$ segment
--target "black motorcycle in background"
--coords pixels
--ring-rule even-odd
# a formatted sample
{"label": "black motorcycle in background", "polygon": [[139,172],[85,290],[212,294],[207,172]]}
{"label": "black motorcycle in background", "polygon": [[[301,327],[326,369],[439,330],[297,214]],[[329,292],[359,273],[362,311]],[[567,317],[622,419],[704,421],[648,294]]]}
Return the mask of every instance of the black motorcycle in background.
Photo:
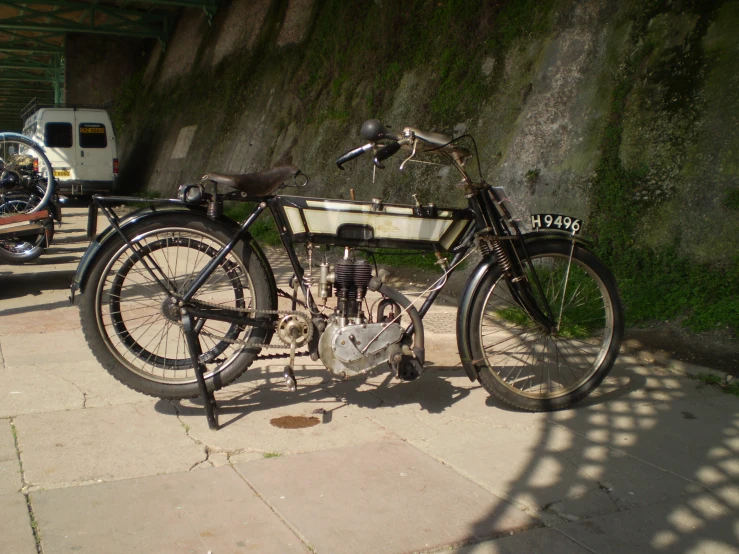
{"label": "black motorcycle in background", "polygon": [[62,221],[61,205],[66,199],[55,194],[53,170],[41,147],[33,141],[24,136],[13,133],[1,133],[0,138],[0,263],[13,264],[21,264],[38,258],[51,243],[54,235],[54,224]]}

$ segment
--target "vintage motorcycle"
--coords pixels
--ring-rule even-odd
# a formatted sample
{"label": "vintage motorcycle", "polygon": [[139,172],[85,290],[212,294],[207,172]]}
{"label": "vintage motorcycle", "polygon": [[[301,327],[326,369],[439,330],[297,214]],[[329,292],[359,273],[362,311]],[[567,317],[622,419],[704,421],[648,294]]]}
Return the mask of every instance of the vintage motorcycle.
{"label": "vintage motorcycle", "polygon": [[32,140],[24,136],[13,133],[1,133],[0,138],[0,263],[19,264],[34,260],[39,257],[50,244],[54,235],[54,222],[61,224],[62,220],[61,206],[66,199],[56,195],[53,171],[41,147]]}
{"label": "vintage motorcycle", "polygon": [[[288,362],[283,373],[288,390],[297,389],[293,371],[296,352],[304,350],[341,378],[361,375],[386,363],[400,380],[415,380],[425,370],[424,317],[453,272],[475,250],[483,259],[471,273],[458,305],[457,343],[464,372],[498,399],[516,408],[534,411],[562,409],[584,398],[605,378],[617,356],[624,326],[621,303],[614,278],[580,236],[582,220],[558,214],[534,214],[531,221],[534,231],[524,233],[502,188],[472,180],[464,166],[472,153],[454,138],[409,127],[396,136],[376,120],[367,120],[360,131],[367,143],[339,157],[337,167],[372,150],[374,166],[400,151],[407,152],[405,163],[442,159],[458,170],[468,207],[460,209],[419,204],[411,205],[324,199],[276,194],[284,186],[308,183],[296,167],[280,166],[261,172],[237,175],[210,173],[197,182],[179,187],[178,199],[151,200],[150,205],[119,218],[111,206],[141,198],[95,197],[90,216],[92,230],[99,208],[111,224],[92,241],[77,270],[71,292],[81,291],[80,315],[85,338],[98,360],[115,378],[143,394],[172,399],[202,396],[210,428],[218,428],[217,408],[213,392],[235,381],[263,352],[282,347]],[[441,274],[421,298],[410,299],[387,283],[387,274],[356,254],[359,249],[410,249],[435,253]],[[268,258],[248,230],[265,209],[273,216],[293,272],[292,293],[278,288]],[[224,201],[255,202],[254,210],[241,226],[222,214]],[[305,245],[308,266],[302,267],[295,245]],[[290,309],[279,310],[278,297],[290,298]],[[339,260],[330,260],[331,247],[339,247]]]}

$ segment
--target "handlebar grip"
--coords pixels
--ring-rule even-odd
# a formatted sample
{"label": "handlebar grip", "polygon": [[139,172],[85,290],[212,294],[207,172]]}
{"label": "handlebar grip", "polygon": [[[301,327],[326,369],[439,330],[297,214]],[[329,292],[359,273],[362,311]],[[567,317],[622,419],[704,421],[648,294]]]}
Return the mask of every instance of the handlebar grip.
{"label": "handlebar grip", "polygon": [[386,167],[380,162],[392,156],[399,151],[400,147],[400,143],[396,141],[389,144],[380,149],[377,153],[373,159],[374,165],[381,169]]}
{"label": "handlebar grip", "polygon": [[372,148],[372,144],[370,143],[360,147],[356,148],[349,151],[344,154],[336,160],[337,167],[341,170],[344,170],[343,164],[349,161],[358,157],[368,151]]}

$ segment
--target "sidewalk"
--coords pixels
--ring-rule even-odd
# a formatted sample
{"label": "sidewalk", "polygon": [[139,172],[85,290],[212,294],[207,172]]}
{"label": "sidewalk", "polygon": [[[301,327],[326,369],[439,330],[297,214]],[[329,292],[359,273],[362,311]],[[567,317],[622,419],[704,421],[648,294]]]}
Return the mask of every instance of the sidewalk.
{"label": "sidewalk", "polygon": [[81,336],[77,306],[68,306],[68,288],[85,245],[86,209],[70,209],[50,251],[30,266],[0,266],[0,553],[230,553],[249,552],[396,553],[417,551],[479,553],[739,552],[739,399],[628,355],[622,355],[608,380],[592,396],[572,410],[548,414],[515,413],[493,401],[476,383],[471,383],[458,365],[453,308],[443,307],[429,315],[427,341],[432,368],[414,383],[399,383],[383,372],[362,380],[341,382],[308,357],[298,360],[298,392],[289,394],[283,384],[281,362],[255,364],[237,383],[217,393],[223,429],[210,432],[198,401],[171,403],[140,395],[119,384],[97,364]]}

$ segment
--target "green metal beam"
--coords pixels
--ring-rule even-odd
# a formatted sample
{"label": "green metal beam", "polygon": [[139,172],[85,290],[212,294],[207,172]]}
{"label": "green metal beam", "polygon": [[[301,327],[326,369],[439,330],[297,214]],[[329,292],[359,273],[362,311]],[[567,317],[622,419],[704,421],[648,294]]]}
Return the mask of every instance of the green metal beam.
{"label": "green metal beam", "polygon": [[28,36],[6,29],[0,31],[0,35],[5,35],[9,40],[0,40],[0,52],[22,52],[34,54],[64,54],[64,46],[56,43],[60,40],[64,42],[64,35],[57,33],[47,33],[35,36]]}
{"label": "green metal beam", "polygon": [[[170,14],[145,11],[129,10],[101,4],[93,4],[64,0],[34,0],[18,2],[6,0],[0,0],[0,5],[18,9],[18,16],[3,19],[0,23],[0,30],[17,31],[31,31],[59,33],[73,32],[116,35],[146,38],[156,38],[165,43],[173,23],[173,18]],[[52,6],[57,9],[45,11],[35,9],[30,6]],[[82,12],[82,16],[74,20],[68,17]],[[99,15],[106,20],[101,23]]]}
{"label": "green metal beam", "polygon": [[25,63],[10,63],[0,58],[0,69],[46,69],[50,67],[49,61],[45,63],[37,61],[29,60]]}
{"label": "green metal beam", "polygon": [[28,82],[52,83],[58,80],[58,79],[52,76],[30,74],[26,74],[15,72],[9,72],[5,70],[0,70],[0,82],[19,82],[17,81]]}
{"label": "green metal beam", "polygon": [[17,93],[28,93],[32,94],[37,93],[44,93],[52,90],[44,85],[35,86],[22,84],[14,85],[4,84],[0,83],[0,95],[4,94]]}

